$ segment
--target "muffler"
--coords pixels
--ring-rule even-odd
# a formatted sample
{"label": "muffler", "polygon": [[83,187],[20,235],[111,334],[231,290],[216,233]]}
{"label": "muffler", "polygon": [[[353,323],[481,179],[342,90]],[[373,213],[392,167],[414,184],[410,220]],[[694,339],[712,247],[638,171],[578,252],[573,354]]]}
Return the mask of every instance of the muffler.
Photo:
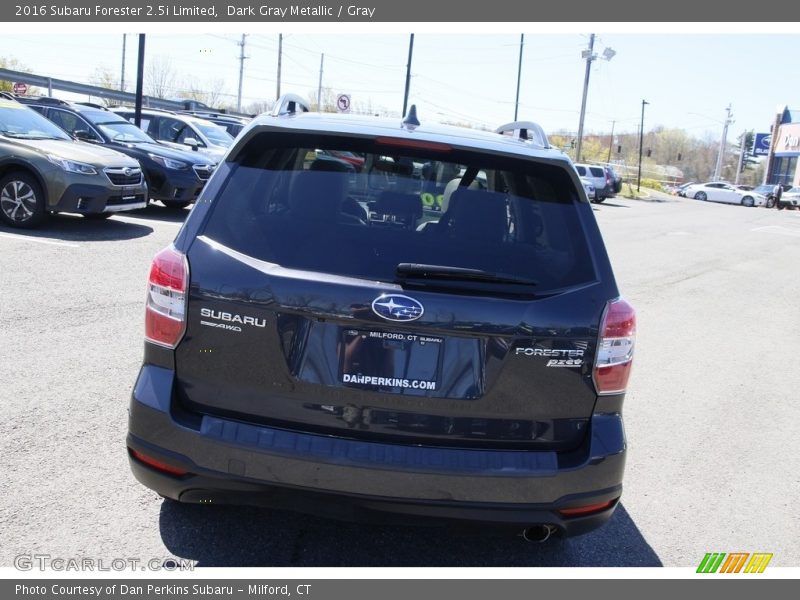
{"label": "muffler", "polygon": [[540,524],[538,525],[534,525],[523,529],[522,536],[525,541],[530,542],[542,543],[548,540],[556,531],[556,527],[549,524]]}

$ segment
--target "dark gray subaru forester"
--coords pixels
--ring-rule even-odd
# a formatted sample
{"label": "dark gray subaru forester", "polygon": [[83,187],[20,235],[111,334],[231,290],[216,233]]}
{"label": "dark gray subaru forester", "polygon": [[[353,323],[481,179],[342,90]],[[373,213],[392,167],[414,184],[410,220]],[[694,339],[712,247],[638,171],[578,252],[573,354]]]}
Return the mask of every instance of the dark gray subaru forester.
{"label": "dark gray subaru forester", "polygon": [[626,445],[621,412],[633,356],[636,314],[619,293],[591,207],[569,158],[549,145],[539,125],[518,121],[491,132],[426,124],[412,108],[405,120],[309,113],[298,97],[288,97],[245,129],[218,168],[173,243],[154,257],[147,286],[145,358],[133,391],[127,441],[131,467],[138,480],[167,498],[189,503],[229,503],[267,505],[356,520],[490,524],[541,541],[553,534],[578,535],[600,526],[612,515],[621,495]]}

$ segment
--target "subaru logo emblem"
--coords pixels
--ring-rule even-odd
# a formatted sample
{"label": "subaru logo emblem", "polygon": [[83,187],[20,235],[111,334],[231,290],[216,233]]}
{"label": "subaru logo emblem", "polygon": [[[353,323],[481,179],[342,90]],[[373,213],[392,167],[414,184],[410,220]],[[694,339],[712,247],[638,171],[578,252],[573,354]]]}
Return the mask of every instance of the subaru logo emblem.
{"label": "subaru logo emblem", "polygon": [[384,319],[391,321],[402,322],[415,320],[421,317],[424,313],[424,309],[421,303],[410,297],[398,294],[384,294],[375,299],[372,303],[372,309],[374,313]]}
{"label": "subaru logo emblem", "polygon": [[133,171],[130,167],[126,167],[125,169],[124,167],[124,173],[126,176],[130,176],[131,175]]}

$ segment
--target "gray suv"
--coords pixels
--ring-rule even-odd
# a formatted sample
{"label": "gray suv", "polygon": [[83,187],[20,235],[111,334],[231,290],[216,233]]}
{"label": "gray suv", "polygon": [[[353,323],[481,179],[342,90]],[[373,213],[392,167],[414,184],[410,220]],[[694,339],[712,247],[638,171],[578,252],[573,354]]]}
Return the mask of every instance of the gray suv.
{"label": "gray suv", "polygon": [[[550,145],[540,126],[529,122],[510,123],[493,133],[439,125],[417,118],[414,106],[405,120],[309,113],[298,96],[281,99],[272,115],[258,117],[241,133],[207,185],[172,244],[154,256],[147,285],[144,360],[130,402],[127,446],[134,477],[167,499],[208,506],[227,503],[275,506],[336,517],[382,521],[487,524],[541,542],[553,534],[578,535],[600,526],[613,514],[621,495],[626,448],[622,409],[634,352],[635,312],[619,293],[594,214],[568,157]],[[364,163],[358,172],[327,156],[359,156]]]}
{"label": "gray suv", "polygon": [[40,225],[50,212],[76,212],[88,217],[105,218],[116,212],[146,207],[147,190],[139,162],[118,152],[74,140],[61,129],[36,112],[11,99],[0,97],[0,220],[11,227],[30,228]]}

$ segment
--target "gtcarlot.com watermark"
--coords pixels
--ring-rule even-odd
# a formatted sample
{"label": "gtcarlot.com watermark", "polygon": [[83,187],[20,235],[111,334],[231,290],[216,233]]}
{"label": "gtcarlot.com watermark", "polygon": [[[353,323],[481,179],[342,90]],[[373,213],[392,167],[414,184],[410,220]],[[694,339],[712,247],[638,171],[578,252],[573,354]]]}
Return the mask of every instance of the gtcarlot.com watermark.
{"label": "gtcarlot.com watermark", "polygon": [[86,571],[107,572],[140,571],[193,571],[196,564],[194,560],[170,557],[145,559],[139,558],[101,558],[83,557],[79,558],[54,556],[49,554],[21,554],[14,557],[14,567],[21,571],[71,571],[82,572]]}

